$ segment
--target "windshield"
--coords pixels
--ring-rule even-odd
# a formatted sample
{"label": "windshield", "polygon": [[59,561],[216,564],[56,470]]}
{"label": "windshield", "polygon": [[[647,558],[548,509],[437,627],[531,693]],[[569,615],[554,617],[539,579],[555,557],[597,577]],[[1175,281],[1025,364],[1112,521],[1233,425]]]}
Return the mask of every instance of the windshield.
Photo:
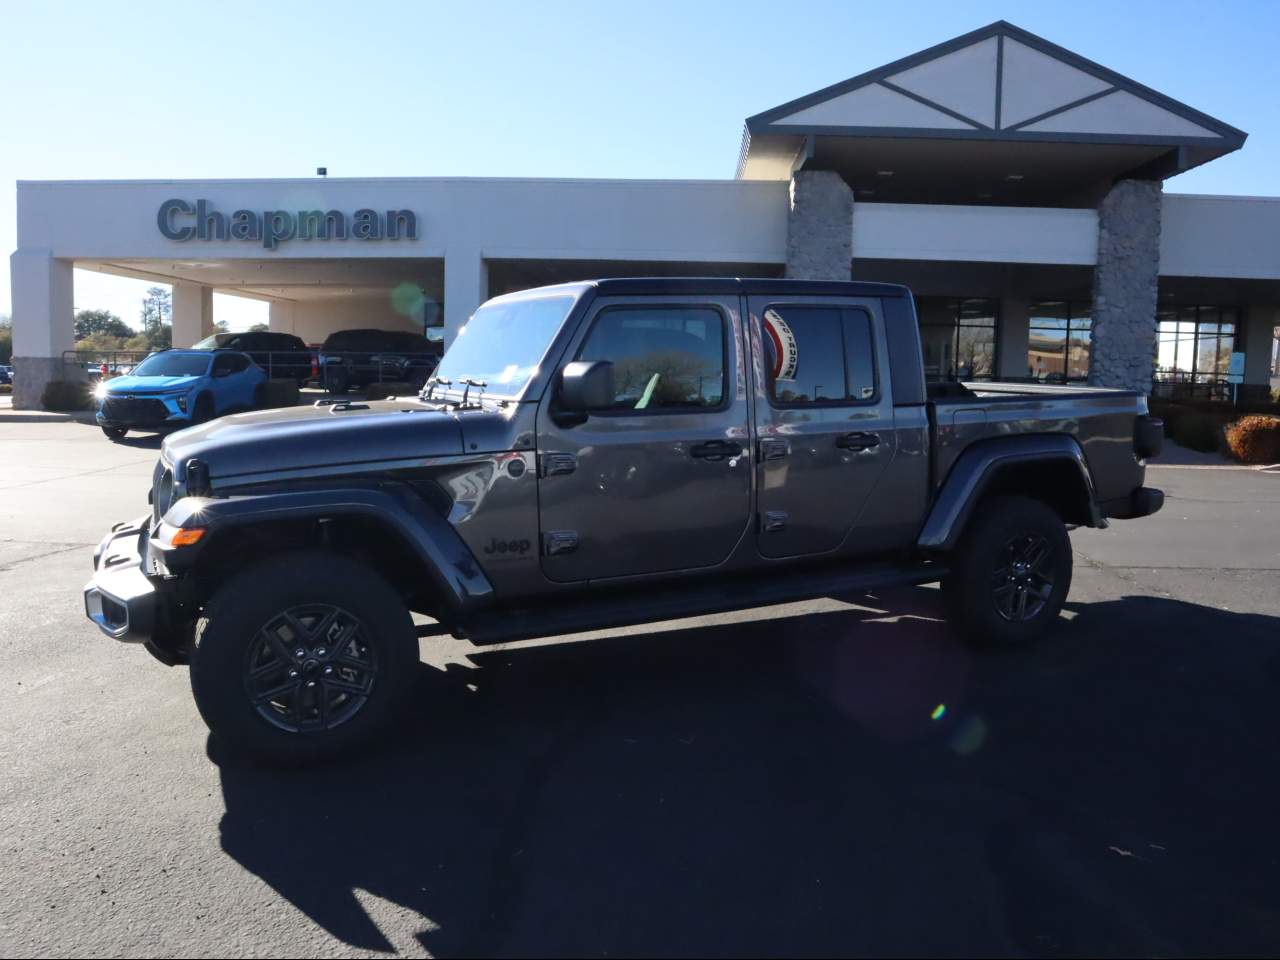
{"label": "windshield", "polygon": [[211,357],[186,354],[159,353],[149,356],[134,369],[133,375],[143,377],[148,376],[167,377],[200,376],[207,372]]}
{"label": "windshield", "polygon": [[517,396],[538,369],[556,332],[572,307],[575,298],[568,296],[554,296],[494,303],[481,307],[458,333],[437,368],[436,376],[460,386],[464,378],[486,382],[485,394]]}

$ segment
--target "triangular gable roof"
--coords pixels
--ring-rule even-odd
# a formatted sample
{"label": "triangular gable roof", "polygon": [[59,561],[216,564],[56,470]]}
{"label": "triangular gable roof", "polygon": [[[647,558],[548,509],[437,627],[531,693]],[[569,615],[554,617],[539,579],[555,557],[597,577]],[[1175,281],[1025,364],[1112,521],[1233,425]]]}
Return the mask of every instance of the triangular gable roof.
{"label": "triangular gable roof", "polygon": [[747,139],[762,134],[853,136],[905,136],[1146,144],[1210,147],[1225,153],[1241,146],[1246,133],[1002,20],[973,32],[756,115],[746,121]]}

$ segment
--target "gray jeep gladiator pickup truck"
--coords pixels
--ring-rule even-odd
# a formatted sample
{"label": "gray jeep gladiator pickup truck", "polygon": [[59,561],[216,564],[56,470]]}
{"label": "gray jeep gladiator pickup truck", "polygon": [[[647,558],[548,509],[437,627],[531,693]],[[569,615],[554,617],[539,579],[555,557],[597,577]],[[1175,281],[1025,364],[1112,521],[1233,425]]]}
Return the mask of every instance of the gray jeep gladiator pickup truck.
{"label": "gray jeep gladiator pickup truck", "polygon": [[979,643],[1025,643],[1056,620],[1072,579],[1068,525],[1097,526],[1158,511],[1162,492],[1144,486],[1144,459],[1158,453],[1163,431],[1139,393],[1108,389],[991,383],[926,386],[913,299],[906,288],[878,283],[715,279],[598,279],[493,298],[476,311],[420,394],[374,402],[348,400],[229,416],[170,435],[155,469],[148,516],[116,525],[98,547],[84,597],[87,614],[109,637],[142,643],[164,664],[188,664],[196,705],[214,734],[234,748],[273,759],[315,759],[366,741],[395,715],[419,660],[413,612],[430,616],[458,637],[486,644],[938,580],[956,632]]}

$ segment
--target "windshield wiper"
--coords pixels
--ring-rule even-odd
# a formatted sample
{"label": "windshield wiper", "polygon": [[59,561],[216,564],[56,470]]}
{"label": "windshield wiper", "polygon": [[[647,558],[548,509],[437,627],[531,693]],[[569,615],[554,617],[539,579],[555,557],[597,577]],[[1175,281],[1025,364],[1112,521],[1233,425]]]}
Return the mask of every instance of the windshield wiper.
{"label": "windshield wiper", "polygon": [[465,387],[461,406],[465,407],[468,403],[469,391],[472,387],[478,387],[481,391],[481,400],[483,395],[483,390],[488,386],[486,381],[469,378],[465,378],[460,381]]}
{"label": "windshield wiper", "polygon": [[454,381],[439,377],[432,377],[426,383],[420,396],[424,399],[428,400],[432,399],[434,391],[437,385],[452,386]]}

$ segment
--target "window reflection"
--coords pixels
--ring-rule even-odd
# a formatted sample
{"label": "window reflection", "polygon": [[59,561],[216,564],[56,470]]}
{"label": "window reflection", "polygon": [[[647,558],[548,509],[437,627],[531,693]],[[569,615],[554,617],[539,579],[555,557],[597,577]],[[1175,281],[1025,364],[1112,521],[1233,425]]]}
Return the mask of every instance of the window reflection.
{"label": "window reflection", "polygon": [[725,395],[725,320],[717,309],[694,307],[646,308],[634,307],[611,307],[600,313],[577,358],[586,361],[607,360],[613,363],[615,396],[610,408],[622,410],[651,410],[719,407]]}
{"label": "window reflection", "polygon": [[996,368],[996,324],[998,313],[998,301],[979,298],[951,299],[922,297],[917,301],[926,376],[930,380],[961,380],[992,379]]}
{"label": "window reflection", "polygon": [[1064,301],[1035,301],[1029,305],[1029,332],[1027,362],[1027,375],[1036,380],[1056,382],[1087,379],[1091,347],[1092,312],[1089,303]]}
{"label": "window reflection", "polygon": [[1157,331],[1156,380],[1171,382],[1211,383],[1225,380],[1229,371],[1231,353],[1235,350],[1237,312],[1235,308],[1210,305],[1197,305],[1163,309],[1157,312]]}

